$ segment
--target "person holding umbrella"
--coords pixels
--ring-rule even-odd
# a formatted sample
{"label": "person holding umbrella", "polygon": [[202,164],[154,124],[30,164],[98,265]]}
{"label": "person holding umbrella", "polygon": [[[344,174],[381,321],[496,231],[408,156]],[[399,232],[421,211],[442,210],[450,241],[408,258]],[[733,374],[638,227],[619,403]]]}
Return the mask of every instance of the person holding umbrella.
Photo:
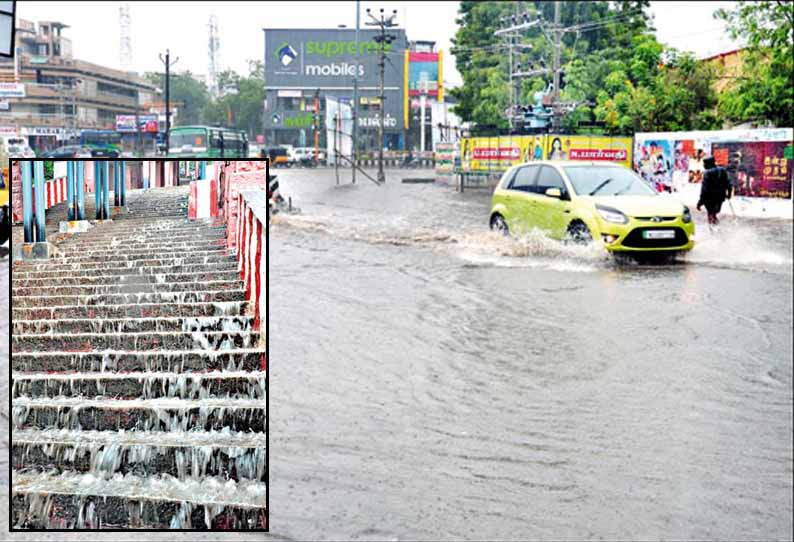
{"label": "person holding umbrella", "polygon": [[732,193],[732,187],[727,174],[724,168],[716,166],[714,156],[703,159],[704,169],[703,179],[700,196],[696,207],[699,212],[705,205],[708,217],[708,224],[715,225],[719,224],[718,214],[720,213],[722,205],[726,199],[730,200]]}

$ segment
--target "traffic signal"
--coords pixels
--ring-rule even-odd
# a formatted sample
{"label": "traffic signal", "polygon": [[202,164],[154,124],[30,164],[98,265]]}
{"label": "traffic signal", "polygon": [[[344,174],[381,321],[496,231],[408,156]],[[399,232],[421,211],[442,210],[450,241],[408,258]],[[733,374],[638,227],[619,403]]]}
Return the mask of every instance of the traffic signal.
{"label": "traffic signal", "polygon": [[565,86],[565,72],[562,70],[560,70],[559,75],[559,89],[562,90]]}

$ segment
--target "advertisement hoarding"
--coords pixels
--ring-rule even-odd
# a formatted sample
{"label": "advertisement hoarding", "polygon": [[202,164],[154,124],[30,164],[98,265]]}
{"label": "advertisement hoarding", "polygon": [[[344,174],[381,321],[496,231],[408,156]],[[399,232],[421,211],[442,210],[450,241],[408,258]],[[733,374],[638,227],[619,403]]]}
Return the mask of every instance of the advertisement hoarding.
{"label": "advertisement hoarding", "polygon": [[701,183],[703,176],[703,157],[713,155],[717,163],[725,166],[738,196],[791,198],[792,160],[786,157],[794,132],[791,128],[762,128],[729,130],[677,132],[635,133],[635,150],[634,169],[645,179],[676,192],[684,190],[687,185]]}
{"label": "advertisement hoarding", "polygon": [[0,98],[23,98],[26,96],[25,87],[24,83],[16,83],[0,82]]}
{"label": "advertisement hoarding", "polygon": [[[116,115],[116,132],[137,132],[136,127],[136,115]],[[138,121],[141,132],[148,133],[158,133],[158,115],[138,115]]]}
{"label": "advertisement hoarding", "polygon": [[611,162],[618,163],[626,167],[631,167],[632,138],[615,136],[616,137],[583,135],[501,136],[465,138],[461,141],[462,166],[465,171],[503,171],[514,165],[535,160],[578,160]]}
{"label": "advertisement hoarding", "polygon": [[[379,70],[380,46],[375,40],[380,30],[360,29],[360,46],[356,49],[355,29],[265,29],[265,78],[269,88],[307,88],[352,86],[352,80],[356,73],[356,54],[358,49],[360,64],[358,71],[359,87],[379,86]],[[388,32],[396,38],[392,43],[385,46],[387,57],[393,62],[387,62],[385,68],[385,86],[400,87],[403,77],[399,55],[406,47],[405,31],[401,29],[392,29]]]}

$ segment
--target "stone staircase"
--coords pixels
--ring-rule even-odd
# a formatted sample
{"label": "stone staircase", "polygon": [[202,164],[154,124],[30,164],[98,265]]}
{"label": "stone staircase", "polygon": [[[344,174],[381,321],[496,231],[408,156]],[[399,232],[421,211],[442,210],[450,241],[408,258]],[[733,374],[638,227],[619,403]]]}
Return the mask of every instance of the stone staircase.
{"label": "stone staircase", "polygon": [[[128,205],[109,222],[97,224],[88,232],[71,237],[55,235],[58,221],[66,218],[63,204],[48,211],[48,233],[60,252],[48,261],[14,262],[12,286],[12,438],[11,443],[12,527],[36,529],[87,528],[265,529],[267,524],[266,405],[265,356],[251,318],[246,312],[245,294],[234,257],[226,252],[225,227],[187,220],[187,187],[129,192]],[[93,216],[93,200],[89,194],[89,216]]]}

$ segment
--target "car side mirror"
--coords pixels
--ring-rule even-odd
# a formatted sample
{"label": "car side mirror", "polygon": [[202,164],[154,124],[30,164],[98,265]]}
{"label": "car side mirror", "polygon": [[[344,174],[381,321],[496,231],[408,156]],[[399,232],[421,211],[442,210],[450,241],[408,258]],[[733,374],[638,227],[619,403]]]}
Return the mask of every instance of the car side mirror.
{"label": "car side mirror", "polygon": [[560,189],[558,188],[548,188],[545,192],[546,196],[555,198],[562,199],[562,193]]}

